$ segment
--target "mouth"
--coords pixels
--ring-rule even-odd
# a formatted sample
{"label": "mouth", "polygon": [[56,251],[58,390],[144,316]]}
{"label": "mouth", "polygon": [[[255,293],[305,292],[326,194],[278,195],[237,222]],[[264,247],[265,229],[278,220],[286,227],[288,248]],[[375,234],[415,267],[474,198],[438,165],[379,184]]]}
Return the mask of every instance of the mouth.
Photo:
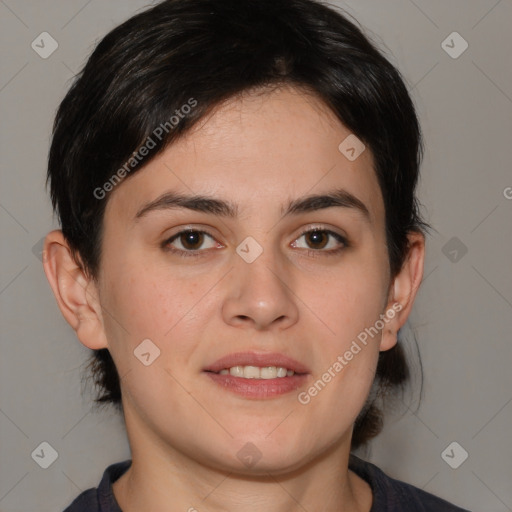
{"label": "mouth", "polygon": [[236,377],[248,379],[271,379],[289,377],[294,375],[296,371],[283,367],[270,366],[262,367],[248,365],[244,366],[237,365],[229,368],[225,368],[217,372],[211,372],[221,375],[230,375]]}
{"label": "mouth", "polygon": [[311,372],[304,365],[282,354],[260,354],[252,352],[247,352],[230,355],[222,358],[203,370],[203,373],[224,390],[228,391],[247,398],[270,398],[294,391],[305,384]]}

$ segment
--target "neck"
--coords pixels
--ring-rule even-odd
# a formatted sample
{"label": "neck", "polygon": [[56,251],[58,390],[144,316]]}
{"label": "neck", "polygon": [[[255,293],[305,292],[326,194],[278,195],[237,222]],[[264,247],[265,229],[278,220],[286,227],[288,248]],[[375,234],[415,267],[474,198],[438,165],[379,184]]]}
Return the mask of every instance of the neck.
{"label": "neck", "polygon": [[348,461],[350,450],[350,434],[326,452],[290,470],[284,471],[265,470],[240,472],[207,464],[177,450],[154,438],[149,431],[138,430],[141,435],[135,435],[136,428],[127,421],[127,429],[132,449],[132,465],[113,485],[114,494],[123,512],[137,512],[148,510],[155,512],[194,511],[225,512],[262,512],[367,512],[371,509],[372,493],[368,484],[348,469]]}

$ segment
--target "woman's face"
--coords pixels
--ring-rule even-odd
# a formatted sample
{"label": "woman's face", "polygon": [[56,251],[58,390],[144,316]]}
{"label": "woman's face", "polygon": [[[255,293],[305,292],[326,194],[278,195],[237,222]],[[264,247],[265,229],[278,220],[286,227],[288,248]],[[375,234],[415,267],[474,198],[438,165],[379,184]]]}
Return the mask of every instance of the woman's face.
{"label": "woman's face", "polygon": [[[382,319],[394,303],[386,245],[384,207],[370,150],[354,146],[352,138],[338,147],[351,134],[318,100],[288,88],[268,93],[230,101],[114,190],[105,211],[101,266],[98,289],[105,339],[121,377],[124,411],[133,450],[159,446],[217,468],[240,471],[284,471],[300,467],[334,446],[348,446],[353,422],[363,406],[373,380],[379,351],[392,347],[393,336],[380,336],[390,328],[396,332],[398,314],[382,328]],[[285,356],[297,362],[297,376],[278,377],[271,368],[262,372],[271,379],[248,379],[260,370],[248,368],[212,373],[220,367],[253,366],[294,366]],[[145,208],[163,195],[200,196],[219,202],[196,201],[190,208],[167,201]],[[338,196],[337,203],[332,199],[302,202],[310,196]],[[216,361],[241,352],[249,358],[220,362]],[[250,354],[271,355],[269,359],[256,359]],[[178,236],[186,228],[194,233]]]}

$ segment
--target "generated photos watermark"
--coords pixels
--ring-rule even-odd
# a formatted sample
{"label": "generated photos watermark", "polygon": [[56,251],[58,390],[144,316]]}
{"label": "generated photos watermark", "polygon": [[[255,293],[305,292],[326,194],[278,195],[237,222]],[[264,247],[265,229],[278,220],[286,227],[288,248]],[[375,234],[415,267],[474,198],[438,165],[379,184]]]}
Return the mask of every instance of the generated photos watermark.
{"label": "generated photos watermark", "polygon": [[366,346],[369,340],[369,337],[373,339],[379,332],[383,330],[386,324],[396,316],[396,313],[402,310],[403,306],[398,302],[393,304],[392,308],[388,309],[385,313],[380,315],[372,327],[368,327],[361,331],[353,341],[349,349],[345,351],[343,355],[339,355],[334,363],[324,372],[320,378],[305,391],[300,392],[297,397],[299,402],[303,405],[309,404],[312,398],[318,395],[333,378],[337,376],[362,349],[361,345]]}
{"label": "generated photos watermark", "polygon": [[197,100],[191,97],[180,108],[175,110],[176,115],[172,115],[168,120],[158,125],[153,131],[151,135],[147,137],[144,143],[132,155],[125,163],[122,167],[117,170],[102,186],[94,189],[93,194],[96,199],[100,200],[105,198],[108,192],[112,191],[116,185],[120,183],[123,178],[128,174],[149,154],[151,150],[155,148],[157,144],[155,140],[161,141],[165,134],[167,134],[178,125],[183,118],[193,110],[198,104]]}

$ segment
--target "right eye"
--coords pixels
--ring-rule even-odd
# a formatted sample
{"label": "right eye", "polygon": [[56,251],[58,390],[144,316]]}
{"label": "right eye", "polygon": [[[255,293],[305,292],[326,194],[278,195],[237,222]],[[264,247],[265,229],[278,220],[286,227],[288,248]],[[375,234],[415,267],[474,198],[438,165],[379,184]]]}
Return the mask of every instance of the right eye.
{"label": "right eye", "polygon": [[[201,256],[200,252],[206,252],[200,249],[205,244],[206,237],[210,238],[213,242],[210,242],[210,246],[205,248],[207,249],[216,247],[215,239],[211,234],[204,230],[186,229],[174,235],[163,243],[164,248],[169,251],[183,257],[196,256]],[[172,244],[176,244],[173,248]]]}

